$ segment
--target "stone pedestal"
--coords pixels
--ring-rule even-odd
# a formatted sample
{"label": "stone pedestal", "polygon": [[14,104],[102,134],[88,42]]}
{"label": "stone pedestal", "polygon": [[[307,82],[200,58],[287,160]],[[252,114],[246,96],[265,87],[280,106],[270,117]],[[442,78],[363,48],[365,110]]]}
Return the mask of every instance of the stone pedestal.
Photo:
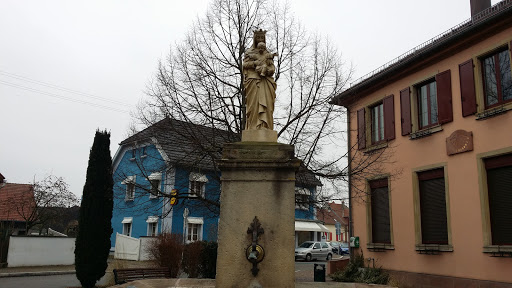
{"label": "stone pedestal", "polygon": [[[220,163],[222,187],[219,227],[216,287],[294,287],[294,253],[295,173],[301,162],[294,157],[294,146],[272,142],[238,142],[224,145],[223,158]],[[264,231],[259,237],[258,244],[262,246],[265,252],[263,260],[256,267],[260,270],[255,277],[251,271],[254,265],[247,260],[246,250],[252,243],[252,236],[246,232],[256,215]]]}
{"label": "stone pedestal", "polygon": [[277,142],[277,133],[275,130],[261,129],[259,130],[243,130],[242,133],[242,142]]}

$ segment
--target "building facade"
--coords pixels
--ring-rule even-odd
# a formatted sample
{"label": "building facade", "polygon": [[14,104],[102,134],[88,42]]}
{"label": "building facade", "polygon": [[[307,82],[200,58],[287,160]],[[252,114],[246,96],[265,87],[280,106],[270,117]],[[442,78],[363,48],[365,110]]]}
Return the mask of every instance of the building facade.
{"label": "building facade", "polygon": [[[216,168],[214,158],[218,157],[223,143],[238,141],[232,135],[220,130],[169,119],[165,119],[123,141],[113,159],[114,191],[114,208],[112,220],[113,233],[111,237],[111,248],[115,247],[117,233],[136,238],[156,236],[164,231],[183,235],[184,242],[191,242],[200,240],[216,241],[219,217],[219,202],[221,189],[220,172]],[[315,221],[315,209],[312,204],[316,191],[321,182],[311,173],[302,167],[296,175],[296,242],[303,239],[308,240],[321,239],[318,233],[328,229]]]}
{"label": "building facade", "polygon": [[512,79],[511,75],[512,27],[512,1],[507,0],[490,7],[490,1],[476,1],[472,2],[472,18],[412,50],[335,97],[331,103],[346,107],[349,113],[349,147],[358,147],[350,153],[352,170],[362,162],[374,160],[377,167],[363,179],[351,179],[351,235],[359,237],[360,246],[353,251],[364,254],[389,271],[401,282],[401,287],[507,287],[512,283],[512,214],[509,209],[512,205],[512,111]]}
{"label": "building facade", "polygon": [[347,243],[349,240],[348,232],[349,214],[349,209],[343,202],[340,204],[333,202],[331,202],[326,205],[328,206],[317,210],[316,218],[323,223],[325,227],[330,231],[324,235],[328,241],[335,241]]}

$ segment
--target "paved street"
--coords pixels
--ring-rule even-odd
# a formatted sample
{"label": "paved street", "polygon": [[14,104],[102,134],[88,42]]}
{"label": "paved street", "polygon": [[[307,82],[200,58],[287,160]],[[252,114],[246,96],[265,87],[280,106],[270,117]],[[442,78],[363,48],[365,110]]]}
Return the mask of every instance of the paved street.
{"label": "paved street", "polygon": [[326,265],[326,261],[314,261],[310,262],[300,261],[296,261],[295,264],[295,276],[296,282],[313,282],[314,280],[314,264],[321,264]]}

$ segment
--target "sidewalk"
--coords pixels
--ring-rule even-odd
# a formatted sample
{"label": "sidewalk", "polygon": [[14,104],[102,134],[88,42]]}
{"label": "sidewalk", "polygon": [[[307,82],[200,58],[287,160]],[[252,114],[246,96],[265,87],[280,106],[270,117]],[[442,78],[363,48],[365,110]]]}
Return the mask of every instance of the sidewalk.
{"label": "sidewalk", "polygon": [[0,278],[5,277],[14,277],[33,276],[56,275],[71,274],[75,274],[75,265],[58,265],[56,266],[41,266],[19,267],[14,267],[0,268]]}

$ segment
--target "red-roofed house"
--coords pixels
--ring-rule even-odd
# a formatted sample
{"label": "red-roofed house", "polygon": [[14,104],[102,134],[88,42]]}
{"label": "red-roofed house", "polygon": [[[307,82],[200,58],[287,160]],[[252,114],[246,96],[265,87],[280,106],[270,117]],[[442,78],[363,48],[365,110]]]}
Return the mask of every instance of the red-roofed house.
{"label": "red-roofed house", "polygon": [[[323,221],[325,226],[330,230],[329,234],[325,236],[327,241],[331,241],[348,242],[348,237],[349,217],[349,209],[343,202],[339,204],[332,202],[328,204],[329,206],[324,209],[319,209],[316,216],[318,220]],[[336,222],[341,224],[340,234],[336,234]]]}
{"label": "red-roofed house", "polygon": [[12,229],[11,235],[22,235],[27,233],[25,223],[27,219],[33,218],[33,214],[35,213],[35,203],[33,189],[33,185],[29,184],[25,184],[3,183],[3,179],[0,183],[0,225],[5,228]]}

